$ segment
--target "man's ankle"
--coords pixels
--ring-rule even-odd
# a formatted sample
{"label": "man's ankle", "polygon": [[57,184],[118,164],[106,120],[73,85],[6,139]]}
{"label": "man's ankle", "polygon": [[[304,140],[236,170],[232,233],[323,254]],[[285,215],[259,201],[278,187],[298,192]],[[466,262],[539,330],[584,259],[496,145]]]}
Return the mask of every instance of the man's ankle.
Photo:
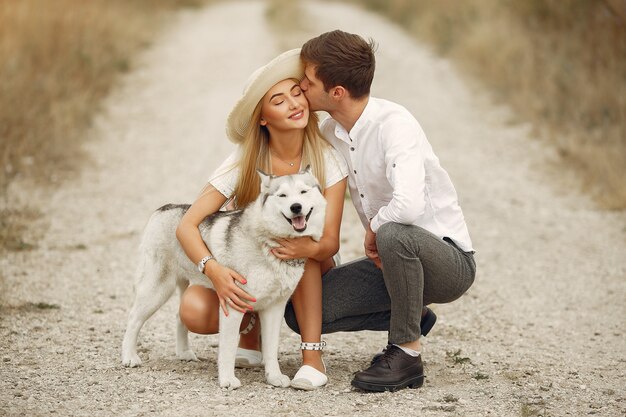
{"label": "man's ankle", "polygon": [[418,352],[422,351],[421,350],[421,344],[418,338],[418,340],[412,342],[408,342],[395,345],[401,348],[405,348]]}

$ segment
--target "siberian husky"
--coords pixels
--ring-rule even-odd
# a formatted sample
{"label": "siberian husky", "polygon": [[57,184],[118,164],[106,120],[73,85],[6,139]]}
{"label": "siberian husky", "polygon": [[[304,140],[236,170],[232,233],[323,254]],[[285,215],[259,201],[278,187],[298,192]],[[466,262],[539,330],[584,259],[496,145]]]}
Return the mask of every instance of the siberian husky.
{"label": "siberian husky", "polygon": [[[290,385],[289,377],[281,373],[277,359],[279,334],[286,303],[299,282],[304,270],[305,259],[281,260],[269,252],[277,245],[273,239],[307,236],[319,241],[323,231],[326,203],[316,179],[308,167],[297,174],[285,176],[271,176],[258,171],[261,178],[261,193],[255,201],[242,210],[219,212],[207,217],[199,226],[202,237],[217,261],[241,274],[248,282],[241,287],[258,300],[253,305],[261,320],[262,350],[267,382],[272,385],[285,387]],[[177,286],[180,294],[192,283],[212,288],[212,283],[187,257],[175,236],[175,230],[188,205],[170,205],[159,208],[151,217],[144,232],[140,246],[140,260],[135,285],[135,300],[129,315],[129,319],[122,346],[122,364],[131,368],[142,364],[136,349],[138,334],[145,321],[169,299]],[[243,314],[231,308],[227,317],[220,307],[219,327],[218,378],[220,387],[234,389],[241,385],[234,372],[236,351]],[[183,360],[198,360],[189,345],[188,331],[178,318],[176,355]]]}

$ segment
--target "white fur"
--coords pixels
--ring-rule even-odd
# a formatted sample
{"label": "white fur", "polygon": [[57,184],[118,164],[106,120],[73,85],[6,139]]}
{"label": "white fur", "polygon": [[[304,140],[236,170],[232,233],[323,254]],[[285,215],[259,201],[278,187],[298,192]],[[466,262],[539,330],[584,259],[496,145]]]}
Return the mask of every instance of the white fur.
{"label": "white fur", "polygon": [[[326,204],[315,178],[308,168],[303,172],[291,176],[273,177],[260,173],[262,181],[260,197],[242,211],[215,214],[207,218],[200,226],[201,235],[217,261],[241,274],[248,282],[241,287],[258,300],[252,305],[260,317],[266,378],[269,385],[289,387],[290,379],[281,373],[277,359],[280,328],[286,303],[299,282],[304,270],[304,260],[281,261],[270,253],[275,238],[307,236],[319,241],[323,230]],[[165,206],[153,214],[146,227],[140,247],[140,260],[135,284],[136,298],[131,310],[122,348],[122,362],[124,366],[134,367],[142,364],[136,350],[138,334],[145,321],[169,299],[177,287],[180,294],[192,283],[212,288],[212,283],[187,257],[175,237],[175,230],[186,208],[182,206]],[[232,389],[242,385],[234,373],[235,355],[239,337],[239,329],[243,315],[231,308],[227,317],[220,308],[218,370],[220,386]],[[189,346],[188,331],[177,316],[177,355],[180,359],[196,361],[197,357]],[[305,231],[297,232],[285,217],[291,218],[295,216],[291,209],[294,204],[300,204],[305,215],[312,209]]]}

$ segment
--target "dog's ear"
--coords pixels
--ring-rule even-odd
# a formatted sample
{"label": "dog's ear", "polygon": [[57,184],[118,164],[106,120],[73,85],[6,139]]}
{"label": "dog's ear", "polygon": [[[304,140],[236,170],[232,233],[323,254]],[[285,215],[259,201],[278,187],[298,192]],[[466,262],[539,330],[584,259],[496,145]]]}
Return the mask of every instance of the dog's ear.
{"label": "dog's ear", "polygon": [[266,173],[259,169],[256,170],[260,177],[261,181],[261,192],[267,191],[269,188],[270,181],[273,176]]}

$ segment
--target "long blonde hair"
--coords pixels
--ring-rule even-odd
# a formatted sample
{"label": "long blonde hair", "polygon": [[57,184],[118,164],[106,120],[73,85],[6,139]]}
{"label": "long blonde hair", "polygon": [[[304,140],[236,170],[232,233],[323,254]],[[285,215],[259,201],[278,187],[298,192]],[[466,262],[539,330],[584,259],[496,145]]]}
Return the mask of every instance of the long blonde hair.
{"label": "long blonde hair", "polygon": [[[266,127],[260,125],[262,104],[262,100],[260,100],[253,113],[242,144],[242,155],[238,164],[239,170],[239,176],[233,196],[237,208],[243,208],[257,198],[260,192],[260,179],[256,169],[259,169],[270,174],[269,132]],[[318,126],[318,119],[317,114],[310,112],[308,123],[304,130],[304,134],[302,154],[302,166],[310,165],[313,173],[318,180],[323,191],[325,187],[325,175],[324,152],[326,147],[330,146],[322,136]]]}

